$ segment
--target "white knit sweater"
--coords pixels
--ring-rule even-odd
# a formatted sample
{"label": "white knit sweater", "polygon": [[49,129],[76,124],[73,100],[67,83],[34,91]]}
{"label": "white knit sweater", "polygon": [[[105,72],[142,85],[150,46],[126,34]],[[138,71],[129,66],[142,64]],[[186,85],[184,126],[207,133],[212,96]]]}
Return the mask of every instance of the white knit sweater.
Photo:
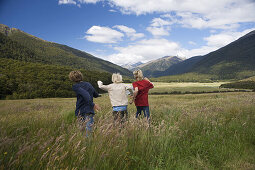
{"label": "white knit sweater", "polygon": [[107,85],[102,85],[104,84],[100,81],[96,82],[98,83],[99,88],[104,89],[102,90],[108,91],[110,99],[112,106],[119,106],[128,105],[128,99],[127,95],[126,90],[128,90],[132,91],[133,88],[131,84],[118,83],[114,83]]}

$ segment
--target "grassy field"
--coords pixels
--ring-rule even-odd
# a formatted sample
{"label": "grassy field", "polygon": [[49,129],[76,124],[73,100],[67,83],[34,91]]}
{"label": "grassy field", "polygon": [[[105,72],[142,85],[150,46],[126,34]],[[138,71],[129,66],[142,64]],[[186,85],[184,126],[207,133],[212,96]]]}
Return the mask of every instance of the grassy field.
{"label": "grassy field", "polygon": [[255,169],[255,93],[232,93],[172,95],[153,95],[149,96],[151,116],[151,122],[150,127],[145,119],[134,119],[135,109],[134,105],[129,105],[129,121],[125,123],[123,128],[113,122],[110,103],[107,94],[95,100],[101,107],[101,111],[95,115],[95,121],[94,130],[90,137],[86,138],[84,132],[74,116],[75,98],[36,99],[30,100],[0,100],[0,169],[124,169],[246,169]]}
{"label": "grassy field", "polygon": [[193,82],[181,83],[176,83],[174,82],[172,83],[154,82],[154,86],[156,87],[150,90],[150,94],[176,94],[195,93],[201,93],[214,92],[218,92],[235,91],[235,89],[223,88],[219,88],[220,85],[228,82],[223,82],[205,83],[197,83]]}

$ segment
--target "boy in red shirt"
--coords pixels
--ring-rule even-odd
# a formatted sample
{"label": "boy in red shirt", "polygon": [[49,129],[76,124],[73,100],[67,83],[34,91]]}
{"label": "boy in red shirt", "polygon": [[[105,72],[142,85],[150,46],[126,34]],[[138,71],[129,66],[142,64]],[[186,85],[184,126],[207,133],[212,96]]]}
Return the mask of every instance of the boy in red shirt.
{"label": "boy in red shirt", "polygon": [[[148,98],[148,93],[149,89],[153,88],[154,87],[152,83],[150,82],[148,78],[144,78],[141,70],[137,70],[133,72],[133,74],[134,76],[137,81],[136,81],[132,83],[134,90],[133,100],[134,100],[137,109],[136,116],[137,119],[139,115],[141,115],[142,110],[144,112],[144,116],[147,117],[148,122],[150,117]],[[131,103],[133,102],[132,100]]]}

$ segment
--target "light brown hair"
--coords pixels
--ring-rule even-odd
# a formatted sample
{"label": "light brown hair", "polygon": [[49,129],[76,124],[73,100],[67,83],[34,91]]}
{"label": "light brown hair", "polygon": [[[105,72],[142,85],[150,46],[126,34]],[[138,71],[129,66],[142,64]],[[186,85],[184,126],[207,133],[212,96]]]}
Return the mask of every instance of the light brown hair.
{"label": "light brown hair", "polygon": [[72,70],[69,74],[69,79],[74,82],[81,82],[83,80],[83,76],[81,72],[77,70],[73,71]]}
{"label": "light brown hair", "polygon": [[135,79],[136,78],[138,81],[143,80],[143,74],[141,70],[139,68],[137,71],[136,69],[133,73]]}

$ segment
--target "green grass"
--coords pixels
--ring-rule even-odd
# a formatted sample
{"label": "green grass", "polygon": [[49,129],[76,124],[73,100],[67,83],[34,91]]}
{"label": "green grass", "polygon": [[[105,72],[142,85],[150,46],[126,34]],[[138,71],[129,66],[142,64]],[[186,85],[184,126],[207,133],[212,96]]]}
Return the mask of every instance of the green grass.
{"label": "green grass", "polygon": [[151,123],[149,127],[145,119],[138,120],[134,118],[135,112],[134,104],[129,106],[129,120],[122,128],[113,122],[110,103],[107,94],[94,101],[100,105],[102,110],[95,115],[94,132],[87,138],[74,116],[75,98],[62,99],[64,98],[23,100],[0,100],[0,169],[124,169],[255,169],[255,104],[255,94],[251,93],[229,93],[186,95],[153,95],[149,96],[151,116]]}
{"label": "green grass", "polygon": [[179,83],[173,82],[171,83],[155,82],[153,83],[155,87],[148,92],[151,94],[181,94],[198,93],[223,92],[230,91],[234,92],[235,90],[236,89],[223,88],[219,88],[221,84],[227,83],[225,82],[204,83],[193,82]]}

